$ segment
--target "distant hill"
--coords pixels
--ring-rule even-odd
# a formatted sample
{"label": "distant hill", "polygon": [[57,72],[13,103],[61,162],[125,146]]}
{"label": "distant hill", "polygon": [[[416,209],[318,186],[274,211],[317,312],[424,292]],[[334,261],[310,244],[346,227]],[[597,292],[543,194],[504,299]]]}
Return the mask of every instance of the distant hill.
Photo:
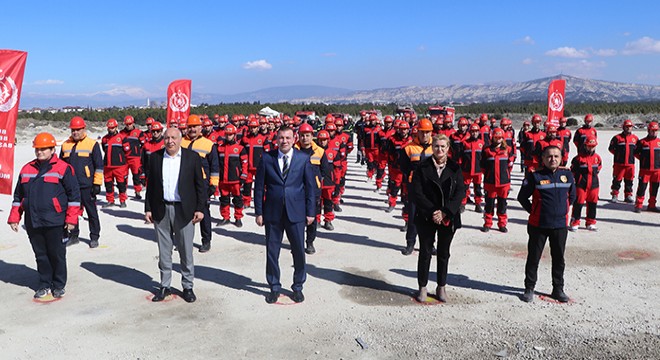
{"label": "distant hill", "polygon": [[[341,88],[308,85],[276,87],[268,88],[255,91],[229,95],[198,93],[193,89],[193,104],[205,103],[210,104],[244,102],[279,103],[277,102],[346,104],[355,103],[436,103],[446,104],[453,103],[467,104],[472,103],[545,101],[547,94],[547,87],[551,80],[561,78],[567,81],[566,102],[622,102],[660,100],[660,86],[633,84],[579,78],[565,75],[556,76],[517,83],[470,85],[430,86],[415,86],[355,91]],[[21,100],[21,109],[73,106],[91,107],[128,106],[145,106],[147,98],[126,92],[104,93],[89,95],[42,95],[23,93]],[[165,101],[164,97],[150,99],[161,104]]]}

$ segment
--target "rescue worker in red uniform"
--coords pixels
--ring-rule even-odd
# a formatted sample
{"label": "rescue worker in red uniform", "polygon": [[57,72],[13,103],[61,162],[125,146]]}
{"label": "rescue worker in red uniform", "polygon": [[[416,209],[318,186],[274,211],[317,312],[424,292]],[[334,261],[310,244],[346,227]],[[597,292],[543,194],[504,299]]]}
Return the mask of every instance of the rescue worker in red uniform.
{"label": "rescue worker in red uniform", "polygon": [[66,245],[62,240],[62,230],[72,231],[77,224],[81,206],[79,185],[72,166],[58,158],[55,152],[56,142],[54,136],[48,133],[39,133],[33,140],[36,158],[25,165],[20,170],[14,192],[12,206],[7,222],[14,232],[18,232],[22,214],[26,214],[24,224],[35,256],[39,278],[39,284],[34,295],[34,299],[42,299],[52,294],[55,299],[64,296],[67,279],[66,254]]}
{"label": "rescue worker in red uniform", "polygon": [[378,136],[379,137],[378,144],[379,148],[378,153],[378,158],[376,176],[376,189],[373,191],[377,193],[382,187],[383,180],[385,176],[388,162],[388,154],[385,148],[387,145],[388,139],[392,137],[395,134],[396,130],[393,126],[393,120],[391,116],[387,115],[384,119],[384,124],[383,128],[379,131]]}
{"label": "rescue worker in red uniform", "polygon": [[[321,195],[324,223],[322,227],[330,231],[335,230],[332,222],[335,218],[334,210],[333,193],[339,188],[339,184],[342,172],[342,166],[340,156],[338,152],[328,146],[330,137],[329,133],[325,130],[320,130],[317,137],[319,146],[324,149],[324,155],[327,160],[328,167],[323,173]],[[321,220],[317,219],[317,223]]]}
{"label": "rescue worker in red uniform", "polygon": [[518,134],[518,141],[519,147],[518,147],[520,154],[520,172],[525,173],[527,170],[525,164],[525,150],[526,152],[525,139],[526,133],[531,130],[531,121],[524,121],[522,126]]}
{"label": "rescue worker in red uniform", "polygon": [[567,126],[567,118],[562,116],[559,120],[559,125],[557,133],[557,137],[564,143],[562,148],[563,152],[563,156],[561,166],[566,166],[568,162],[570,151],[570,145],[572,138],[571,130]]}
{"label": "rescue worker in red uniform", "polygon": [[452,119],[448,116],[444,116],[443,125],[439,132],[439,134],[445,135],[449,139],[451,139],[451,137],[456,131],[457,130],[453,128],[453,124]]}
{"label": "rescue worker in red uniform", "polygon": [[515,130],[512,126],[511,120],[507,118],[502,118],[500,121],[500,128],[502,128],[504,132],[504,140],[507,145],[510,148],[511,156],[512,154],[511,161],[509,164],[509,175],[511,172],[517,156],[517,150],[515,134]]}
{"label": "rescue worker in red uniform", "polygon": [[145,142],[142,148],[142,152],[141,159],[142,170],[141,179],[144,179],[144,183],[146,186],[146,177],[147,179],[146,169],[148,169],[148,165],[149,157],[152,153],[160,150],[165,147],[164,142],[163,133],[164,129],[162,124],[156,121],[152,123],[151,132],[151,137],[149,141]]}
{"label": "rescue worker in red uniform", "polygon": [[397,130],[395,134],[388,138],[385,147],[385,152],[388,158],[388,187],[387,191],[388,197],[388,207],[385,211],[389,214],[396,207],[397,199],[402,186],[403,178],[403,174],[400,167],[400,161],[399,159],[404,148],[411,141],[411,137],[409,135],[409,124],[404,121],[398,121],[397,126]]}
{"label": "rescue worker in red uniform", "polygon": [[484,220],[484,224],[481,230],[483,232],[488,232],[493,224],[493,218],[495,206],[495,201],[497,198],[497,225],[499,230],[504,233],[508,232],[507,225],[507,199],[510,188],[510,170],[509,165],[512,161],[513,157],[513,150],[505,143],[505,131],[500,128],[495,128],[492,132],[492,141],[490,146],[484,149],[481,159],[481,168],[484,175],[484,187],[486,194]]}
{"label": "rescue worker in red uniform", "polygon": [[543,140],[545,137],[545,133],[541,131],[540,126],[542,119],[539,114],[534,114],[531,121],[532,127],[529,131],[524,132],[523,137],[523,142],[520,147],[524,149],[523,154],[524,164],[526,171],[530,171],[534,169],[539,166],[538,158],[535,155],[536,144],[539,140]]}
{"label": "rescue worker in red uniform", "polygon": [[[127,166],[132,176],[132,180],[135,193],[135,199],[139,200],[142,199],[141,193],[142,189],[142,184],[140,179],[141,163],[140,165],[141,153],[141,147],[145,141],[145,137],[142,131],[136,128],[134,123],[134,119],[131,115],[127,115],[124,119],[124,124],[125,126],[120,133],[129,144],[129,150],[127,153]],[[128,170],[127,172],[127,178],[128,176]],[[126,179],[126,185],[128,182]]]}
{"label": "rescue worker in red uniform", "polygon": [[225,127],[225,138],[218,142],[217,150],[219,155],[219,178],[220,200],[220,211],[222,218],[218,225],[225,225],[230,223],[230,196],[233,198],[235,225],[242,228],[243,206],[243,201],[240,189],[242,185],[246,181],[248,170],[248,156],[243,146],[235,140],[237,130],[234,125],[230,124]]}
{"label": "rescue worker in red uniform", "polygon": [[584,125],[576,130],[573,140],[578,152],[579,153],[583,144],[588,136],[591,136],[597,139],[597,133],[596,129],[592,125],[595,117],[591,114],[586,114],[584,118]]}
{"label": "rescue worker in red uniform", "polygon": [[557,147],[549,146],[543,151],[541,167],[527,172],[517,198],[521,205],[529,214],[527,229],[528,237],[528,251],[525,269],[525,290],[521,299],[526,302],[532,302],[537,278],[538,265],[542,255],[545,244],[549,239],[552,262],[552,281],[553,289],[550,297],[564,303],[571,299],[564,293],[564,274],[565,266],[564,255],[568,231],[567,225],[570,208],[576,197],[575,183],[572,173],[567,169],[560,167],[561,159],[561,151]]}
{"label": "rescue worker in red uniform", "polygon": [[489,124],[489,119],[487,114],[481,114],[480,119],[479,117],[480,134],[480,138],[484,144],[484,148],[490,145],[491,135],[490,137],[491,128]]}
{"label": "rescue worker in red uniform", "polygon": [[377,169],[378,157],[378,145],[379,139],[378,134],[381,129],[377,115],[371,114],[368,119],[363,130],[364,135],[363,144],[363,152],[365,155],[367,166],[367,175],[368,181],[371,181]]}
{"label": "rescue worker in red uniform", "polygon": [[260,133],[259,124],[259,120],[253,119],[248,122],[248,133],[241,139],[241,143],[248,155],[248,171],[246,181],[243,186],[242,191],[243,203],[245,208],[249,208],[252,200],[252,187],[255,175],[263,153],[266,149],[269,143],[267,137]]}
{"label": "rescue worker in red uniform", "polygon": [[474,187],[474,194],[475,212],[482,213],[483,209],[481,205],[483,199],[482,184],[482,175],[481,166],[482,150],[486,147],[481,138],[480,126],[474,123],[470,127],[470,137],[463,141],[462,146],[462,150],[460,163],[466,192],[466,196],[462,201],[461,212],[465,211],[465,206],[467,202],[467,198],[470,194],[469,186],[471,182]]}
{"label": "rescue worker in red uniform", "polygon": [[313,139],[314,128],[308,123],[302,123],[298,130],[298,136],[299,140],[295,146],[295,148],[310,156],[310,161],[313,170],[316,186],[315,190],[316,208],[316,216],[311,224],[306,225],[306,233],[305,242],[306,244],[305,253],[312,255],[316,252],[314,245],[317,233],[317,229],[321,214],[321,201],[322,183],[325,173],[332,170],[332,165],[329,164],[323,148],[315,143]]}
{"label": "rescue worker in red uniform", "polygon": [[[103,183],[103,155],[100,145],[93,139],[87,136],[86,131],[86,123],[82,117],[74,116],[70,121],[71,136],[62,144],[60,154],[60,159],[71,165],[74,171],[80,189],[81,201],[81,216],[83,208],[87,215],[90,234],[90,238],[89,248],[98,248],[100,235],[100,224],[98,212],[96,205],[96,197],[100,192],[101,186]],[[68,238],[67,246],[78,243],[80,230],[77,224],[72,231],[64,233],[64,239]]]}
{"label": "rescue worker in red uniform", "polygon": [[608,149],[614,156],[613,169],[613,178],[611,188],[612,202],[617,202],[622,179],[624,182],[624,200],[628,203],[634,203],[633,190],[633,182],[635,175],[635,162],[634,151],[639,139],[636,135],[632,133],[633,124],[631,120],[627,119],[622,125],[623,131],[619,134],[615,135],[611,140]]}
{"label": "rescue worker in red uniform", "polygon": [[436,115],[432,116],[430,120],[432,121],[433,125],[432,137],[437,135],[440,134],[441,131],[443,127],[444,117],[444,115],[440,114],[441,115]]}
{"label": "rescue worker in red uniform", "polygon": [[537,141],[535,146],[534,155],[536,163],[541,163],[541,157],[544,149],[549,146],[555,146],[561,149],[562,155],[562,159],[564,158],[566,150],[564,147],[564,142],[558,138],[558,130],[555,125],[549,124],[546,128],[546,136],[542,139]]}
{"label": "rescue worker in red uniform", "polygon": [[151,139],[152,137],[152,126],[155,121],[156,120],[152,117],[147,117],[145,121],[145,124],[147,128],[147,130],[143,132],[144,137],[144,141],[145,143]]}
{"label": "rescue worker in red uniform", "polygon": [[[417,127],[418,132],[416,137],[409,143],[405,146],[400,158],[400,167],[403,174],[404,186],[407,190],[411,183],[413,174],[419,164],[423,161],[432,156],[433,152],[431,145],[433,125],[430,120],[426,118],[421,118]],[[406,232],[406,248],[402,250],[402,255],[410,255],[413,251],[417,236],[417,230],[414,222],[416,211],[415,203],[410,198],[406,197],[406,201],[404,204],[404,213],[408,214],[404,228]]]}
{"label": "rescue worker in red uniform", "polygon": [[107,203],[102,206],[106,208],[114,205],[114,183],[117,184],[119,195],[120,207],[125,209],[127,197],[127,184],[126,182],[128,174],[127,155],[130,150],[130,145],[126,139],[119,133],[117,120],[113,119],[109,119],[106,124],[108,132],[102,139],[101,143],[104,153],[104,164],[103,169]]}
{"label": "rescue worker in red uniform", "polygon": [[469,122],[467,118],[461,117],[458,122],[458,127],[457,131],[450,136],[451,146],[451,151],[449,157],[460,165],[461,154],[463,150],[463,142],[470,136],[469,129]]}
{"label": "rescue worker in red uniform", "polygon": [[202,173],[205,184],[207,187],[207,195],[206,204],[202,211],[204,215],[200,223],[200,230],[202,242],[199,252],[207,252],[211,249],[212,232],[212,228],[210,212],[210,197],[215,193],[219,183],[219,162],[217,145],[213,142],[202,135],[202,129],[203,123],[201,119],[198,115],[189,115],[187,122],[187,130],[186,135],[181,141],[181,147],[194,151],[200,156],[202,165]]}
{"label": "rescue worker in red uniform", "polygon": [[341,159],[342,171],[341,175],[339,192],[340,198],[340,203],[342,202],[341,197],[344,193],[345,189],[345,185],[346,175],[348,167],[348,155],[353,151],[354,147],[353,139],[351,133],[344,131],[345,121],[340,118],[335,119],[336,132],[334,136],[330,139],[331,142],[336,139],[340,140],[343,144],[345,150],[343,155]]}
{"label": "rescue worker in red uniform", "polygon": [[573,205],[572,216],[569,229],[571,231],[577,231],[580,224],[581,214],[582,208],[586,201],[587,206],[586,215],[586,229],[592,231],[597,231],[596,220],[597,203],[599,195],[599,180],[598,175],[602,168],[602,160],[600,156],[595,153],[597,142],[596,138],[589,136],[583,144],[582,149],[571,161],[571,170],[575,179],[576,191],[576,199]]}
{"label": "rescue worker in red uniform", "polygon": [[[342,210],[339,204],[344,201],[341,198],[341,187],[344,182],[343,173],[343,163],[347,155],[346,151],[346,146],[342,140],[336,136],[336,126],[334,123],[334,118],[330,118],[331,123],[325,125],[325,130],[329,133],[330,137],[328,149],[334,150],[338,157],[334,160],[339,162],[341,165],[338,181],[338,185],[333,194],[333,206],[334,212],[341,212]],[[330,120],[327,117],[326,122]]]}
{"label": "rescue worker in red uniform", "polygon": [[647,129],[647,136],[637,142],[634,155],[640,162],[640,167],[638,181],[638,186],[634,210],[637,213],[641,212],[647,187],[650,182],[649,197],[647,211],[659,212],[656,206],[656,200],[658,191],[658,187],[660,183],[660,141],[657,136],[659,126],[657,122],[653,121],[648,124]]}

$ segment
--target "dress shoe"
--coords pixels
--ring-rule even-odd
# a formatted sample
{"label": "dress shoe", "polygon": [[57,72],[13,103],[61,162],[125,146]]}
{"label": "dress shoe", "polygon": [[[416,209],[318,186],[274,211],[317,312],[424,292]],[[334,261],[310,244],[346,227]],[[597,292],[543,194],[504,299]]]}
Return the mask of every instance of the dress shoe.
{"label": "dress shoe", "polygon": [[436,290],[436,296],[439,301],[443,302],[447,302],[447,296],[445,286],[438,286]]}
{"label": "dress shoe", "polygon": [[406,248],[401,251],[402,254],[407,256],[412,254],[414,250],[414,246],[412,245],[407,245]]}
{"label": "dress shoe", "polygon": [[99,241],[97,240],[91,240],[89,244],[89,247],[92,248],[97,248],[99,245]]}
{"label": "dress shoe", "polygon": [[390,206],[384,211],[387,213],[391,213],[395,208],[395,206]]}
{"label": "dress shoe", "polygon": [[152,302],[158,302],[162,301],[167,297],[171,295],[171,291],[169,287],[161,287],[152,299]]}
{"label": "dress shoe", "polygon": [[127,207],[126,202],[120,202],[120,203],[119,207],[121,208],[125,208]]}
{"label": "dress shoe", "polygon": [[479,204],[475,204],[475,212],[479,213],[483,213],[484,212],[482,206]]}
{"label": "dress shoe", "polygon": [[314,247],[312,243],[307,243],[307,245],[305,249],[305,253],[310,255],[315,253],[316,252]]}
{"label": "dress shoe", "polygon": [[242,220],[240,219],[236,219],[234,225],[239,228],[241,228],[243,225]]}
{"label": "dress shoe", "polygon": [[266,296],[266,299],[265,299],[268,304],[272,304],[277,302],[279,298],[279,292],[273,291],[272,291]]}
{"label": "dress shoe", "polygon": [[534,289],[532,288],[526,288],[521,298],[522,301],[529,303],[533,301],[534,293]]}
{"label": "dress shoe", "polygon": [[338,205],[340,204],[334,204],[333,207],[334,212],[342,212],[342,208]]}
{"label": "dress shoe", "polygon": [[294,290],[292,297],[292,300],[297,303],[300,303],[304,301],[305,299],[303,294],[301,290]]}
{"label": "dress shoe", "polygon": [[66,246],[71,246],[79,243],[79,239],[78,235],[69,235],[69,238],[66,244]]}
{"label": "dress shoe", "polygon": [[200,253],[204,253],[210,251],[211,246],[210,242],[203,242],[199,250]]}
{"label": "dress shoe", "polygon": [[552,292],[551,295],[552,298],[562,303],[566,303],[571,299],[564,292],[562,287],[554,287]]}
{"label": "dress shoe", "polygon": [[230,223],[230,220],[228,219],[221,219],[223,220],[219,220],[217,224],[218,226],[222,226],[226,225]]}
{"label": "dress shoe", "polygon": [[323,228],[325,228],[325,229],[330,231],[334,230],[334,227],[331,221],[325,221],[324,226],[323,224]]}
{"label": "dress shoe", "polygon": [[183,292],[183,298],[186,302],[191,303],[195,302],[196,300],[197,299],[195,294],[194,293],[192,288],[188,288],[190,289],[184,289]]}
{"label": "dress shoe", "polygon": [[416,300],[421,303],[422,303],[426,302],[427,298],[427,288],[425,287],[421,287],[418,292],[418,295],[416,296]]}

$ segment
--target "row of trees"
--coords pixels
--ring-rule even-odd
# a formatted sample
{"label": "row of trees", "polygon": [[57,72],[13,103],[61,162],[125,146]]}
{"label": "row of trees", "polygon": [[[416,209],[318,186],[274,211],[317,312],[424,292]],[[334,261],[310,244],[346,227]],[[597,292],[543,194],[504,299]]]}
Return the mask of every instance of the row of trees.
{"label": "row of trees", "polygon": [[[255,102],[248,103],[216,104],[218,105],[202,104],[192,109],[192,113],[213,115],[214,114],[249,114],[256,113],[265,106],[286,114],[292,115],[297,111],[315,111],[317,115],[322,116],[329,113],[347,113],[356,117],[362,109],[374,109],[379,110],[384,114],[394,114],[398,104],[392,103],[384,105],[364,104],[291,104],[287,103],[265,104]],[[627,103],[589,103],[567,104],[564,112],[567,117],[589,113],[615,116],[629,114],[660,114],[660,102],[631,102]],[[547,114],[547,105],[544,101],[536,103],[497,103],[473,104],[462,106],[455,106],[457,114],[474,117],[483,112],[500,118],[509,114]],[[81,116],[91,122],[104,122],[112,117],[121,121],[126,115],[132,115],[139,124],[144,124],[146,117],[152,117],[163,122],[166,118],[166,109],[146,109],[133,107],[125,108],[114,108],[105,109],[101,111],[89,109],[75,114]],[[58,122],[67,122],[74,114],[61,112],[52,113],[48,112],[38,113],[19,112],[19,118],[32,118],[38,120]],[[418,114],[425,114],[428,107],[437,104],[418,104],[414,106]]]}

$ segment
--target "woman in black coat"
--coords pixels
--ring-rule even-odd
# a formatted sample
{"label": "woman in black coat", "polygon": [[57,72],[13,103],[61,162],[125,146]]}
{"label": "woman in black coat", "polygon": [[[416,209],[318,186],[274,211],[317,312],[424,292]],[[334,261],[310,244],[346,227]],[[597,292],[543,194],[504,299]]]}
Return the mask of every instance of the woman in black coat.
{"label": "woman in black coat", "polygon": [[414,172],[410,192],[411,200],[415,203],[417,210],[414,221],[417,227],[420,244],[420,249],[418,261],[418,275],[419,293],[416,299],[421,302],[426,301],[430,262],[436,234],[438,238],[437,251],[437,270],[438,286],[436,292],[438,300],[446,302],[446,293],[445,289],[447,276],[450,245],[456,229],[461,228],[460,207],[465,191],[461,169],[455,162],[447,158],[450,147],[450,140],[444,135],[438,135],[433,138],[432,143],[433,156],[423,161]]}

